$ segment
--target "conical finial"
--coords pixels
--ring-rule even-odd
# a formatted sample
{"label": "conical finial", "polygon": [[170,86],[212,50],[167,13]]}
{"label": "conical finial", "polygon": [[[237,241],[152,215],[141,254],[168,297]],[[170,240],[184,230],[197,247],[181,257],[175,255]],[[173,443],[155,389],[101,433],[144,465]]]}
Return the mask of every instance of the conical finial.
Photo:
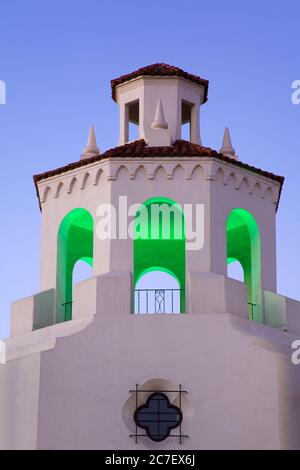
{"label": "conical finial", "polygon": [[155,115],[154,120],[151,124],[151,128],[154,129],[166,129],[168,128],[168,124],[165,120],[164,113],[161,100],[159,99],[157,103]]}
{"label": "conical finial", "polygon": [[86,146],[84,147],[83,154],[82,154],[80,159],[84,159],[99,155],[100,154],[100,150],[97,145],[95,133],[94,126],[91,126],[89,133],[88,140]]}
{"label": "conical finial", "polygon": [[235,150],[232,146],[232,144],[229,129],[230,128],[226,127],[224,133],[222,148],[218,151],[223,155],[236,160],[238,158],[235,152]]}

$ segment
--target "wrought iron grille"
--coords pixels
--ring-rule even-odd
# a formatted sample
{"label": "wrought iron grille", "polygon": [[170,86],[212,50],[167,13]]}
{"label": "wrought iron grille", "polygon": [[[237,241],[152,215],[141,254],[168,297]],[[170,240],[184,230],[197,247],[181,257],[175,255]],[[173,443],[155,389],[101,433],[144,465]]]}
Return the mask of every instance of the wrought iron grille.
{"label": "wrought iron grille", "polygon": [[180,301],[181,293],[182,289],[134,289],[134,312],[138,314],[151,314],[180,313]]}
{"label": "wrought iron grille", "polygon": [[254,319],[254,307],[256,307],[256,304],[251,302],[248,302],[248,310],[251,321],[252,320]]}
{"label": "wrought iron grille", "polygon": [[[135,389],[128,392],[135,394],[135,410],[134,414],[135,428],[135,433],[129,436],[135,438],[135,443],[138,444],[138,437],[148,437],[155,442],[159,442],[169,437],[178,437],[181,445],[184,438],[190,437],[187,435],[182,433],[182,421],[183,417],[182,410],[182,394],[186,394],[188,392],[182,389],[181,383],[178,390],[151,390],[139,389],[138,383]],[[170,403],[168,397],[168,393],[178,393],[179,395],[178,405],[176,406]],[[150,394],[146,402],[140,405],[139,400],[139,393],[148,393]],[[179,428],[179,433],[175,434],[171,431],[176,428]],[[139,428],[145,429],[145,433],[140,433]]]}

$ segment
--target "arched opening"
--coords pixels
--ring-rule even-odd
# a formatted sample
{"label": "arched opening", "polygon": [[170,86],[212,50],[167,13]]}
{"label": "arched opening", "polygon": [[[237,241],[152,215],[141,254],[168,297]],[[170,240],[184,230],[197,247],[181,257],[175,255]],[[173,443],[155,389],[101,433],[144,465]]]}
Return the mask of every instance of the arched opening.
{"label": "arched opening", "polygon": [[193,118],[193,114],[194,104],[188,102],[184,100],[182,100],[181,111],[181,139],[189,141],[193,140],[192,139],[192,129],[194,125]]}
{"label": "arched opening", "polygon": [[227,277],[231,278],[232,279],[237,280],[241,282],[244,282],[244,271],[242,266],[240,262],[232,258],[230,258],[226,260],[228,264],[227,267]]}
{"label": "arched opening", "polygon": [[56,298],[56,312],[57,322],[66,321],[72,319],[72,303],[73,281],[73,275],[74,267],[79,260],[93,267],[93,231],[94,225],[92,216],[87,210],[79,208],[68,213],[61,223],[58,233],[57,262],[57,275]]}
{"label": "arched opening", "polygon": [[139,121],[140,117],[139,106],[139,100],[129,103],[125,104],[125,128],[126,142],[131,142],[139,139]]}
{"label": "arched opening", "polygon": [[180,313],[180,285],[177,279],[171,274],[163,270],[159,267],[153,267],[151,270],[141,275],[140,279],[137,282],[135,288],[135,296],[134,301],[135,313],[143,314],[164,313]]}
{"label": "arched opening", "polygon": [[[155,297],[155,292],[159,290],[159,298],[164,297],[168,309],[171,309],[172,303],[172,295],[171,291],[173,291],[173,301],[177,303],[176,296],[179,296],[179,313],[185,312],[185,239],[184,216],[181,208],[175,201],[162,197],[157,197],[146,201],[142,204],[136,215],[134,229],[134,269],[135,303],[134,310],[137,314],[137,298],[138,282],[149,273],[143,282],[148,282],[148,302],[151,295]],[[148,303],[148,310],[150,310],[150,306]],[[172,311],[166,312],[164,313],[172,313]]]}
{"label": "arched opening", "polygon": [[254,218],[246,209],[236,208],[228,216],[226,229],[227,233],[227,264],[238,261],[243,269],[244,281],[247,287],[248,297],[248,313],[249,319],[262,323],[262,304],[261,281],[261,248],[259,228]]}
{"label": "arched opening", "polygon": [[73,285],[81,282],[92,277],[93,275],[92,259],[88,261],[87,260],[79,259],[75,264],[73,269],[72,280],[73,278],[72,283]]}

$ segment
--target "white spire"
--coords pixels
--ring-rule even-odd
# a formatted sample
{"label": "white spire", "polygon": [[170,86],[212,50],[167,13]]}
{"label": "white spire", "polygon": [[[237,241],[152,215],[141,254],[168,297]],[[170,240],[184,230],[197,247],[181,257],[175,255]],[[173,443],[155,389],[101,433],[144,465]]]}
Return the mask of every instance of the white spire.
{"label": "white spire", "polygon": [[224,132],[223,143],[221,149],[218,151],[223,155],[233,159],[237,160],[238,158],[235,152],[235,150],[232,146],[232,145],[229,128],[227,127],[226,127]]}
{"label": "white spire", "polygon": [[166,129],[168,128],[168,124],[165,120],[163,108],[161,100],[159,99],[157,103],[155,115],[154,120],[151,124],[151,128],[154,129]]}
{"label": "white spire", "polygon": [[94,126],[91,126],[89,133],[88,140],[86,145],[84,148],[83,153],[80,158],[81,160],[84,159],[99,155],[100,154],[100,150],[97,145],[95,133]]}

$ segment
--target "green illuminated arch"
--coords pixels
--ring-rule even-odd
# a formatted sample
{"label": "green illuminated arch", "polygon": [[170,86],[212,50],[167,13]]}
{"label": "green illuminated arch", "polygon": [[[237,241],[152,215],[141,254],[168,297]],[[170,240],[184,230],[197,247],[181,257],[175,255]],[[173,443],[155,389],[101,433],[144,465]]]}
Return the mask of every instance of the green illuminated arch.
{"label": "green illuminated arch", "polygon": [[[158,270],[167,272],[178,280],[181,289],[180,304],[180,308],[181,312],[185,312],[185,238],[184,215],[181,207],[174,201],[168,198],[162,197],[156,197],[145,201],[137,212],[135,221],[134,232],[134,287],[142,276],[148,272]],[[164,205],[168,207],[170,215],[169,220],[162,213]]]}
{"label": "green illuminated arch", "polygon": [[147,269],[140,273],[139,277],[136,279],[135,284],[136,285],[141,278],[145,275],[151,272],[157,271],[164,272],[168,274],[174,278],[178,283],[180,286],[180,282],[176,275],[173,272],[166,268],[162,266],[154,266]]}
{"label": "green illuminated arch", "polygon": [[72,311],[71,307],[72,297],[72,286],[73,270],[77,261],[81,260],[86,262],[93,267],[93,231],[94,225],[92,216],[87,210],[80,208],[76,208],[66,215],[60,225],[58,233],[57,260],[56,312],[57,322],[69,320],[72,318]]}
{"label": "green illuminated arch", "polygon": [[247,287],[248,295],[248,314],[249,318],[257,322],[262,323],[262,304],[261,281],[261,246],[259,228],[254,218],[246,209],[236,208],[229,215],[227,221],[227,263],[229,264],[236,260],[240,262],[244,271],[244,281]]}

